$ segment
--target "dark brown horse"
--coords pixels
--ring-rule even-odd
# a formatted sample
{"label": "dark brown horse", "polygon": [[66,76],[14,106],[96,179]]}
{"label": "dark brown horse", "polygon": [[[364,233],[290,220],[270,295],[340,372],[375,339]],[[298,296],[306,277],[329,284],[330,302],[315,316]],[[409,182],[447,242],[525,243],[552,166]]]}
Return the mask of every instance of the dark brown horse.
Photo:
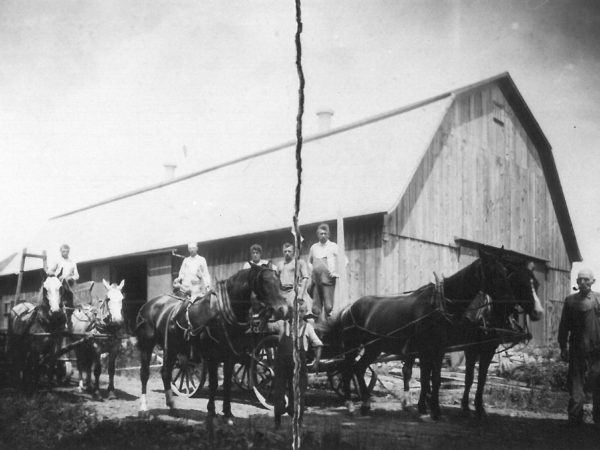
{"label": "dark brown horse", "polygon": [[353,374],[357,376],[362,403],[361,410],[365,414],[370,408],[369,393],[364,380],[364,374],[368,366],[382,353],[392,354],[404,359],[417,355],[421,362],[421,396],[419,400],[419,412],[425,415],[427,408],[427,393],[431,385],[430,412],[432,419],[439,418],[441,411],[439,405],[439,390],[441,382],[441,368],[445,349],[448,345],[451,328],[455,320],[461,316],[480,290],[506,302],[514,300],[508,281],[507,271],[498,258],[491,254],[480,251],[480,258],[455,274],[443,280],[443,292],[433,284],[426,285],[407,295],[388,297],[367,296],[361,298],[341,311],[325,328],[325,338],[326,342],[340,342],[344,358],[342,377],[347,407],[352,411],[353,406],[350,400],[350,381]]}
{"label": "dark brown horse", "polygon": [[[506,329],[513,330],[516,325],[512,320],[515,314],[516,305],[520,305],[531,321],[541,320],[543,313],[543,309],[540,300],[537,295],[539,284],[532,271],[525,267],[507,265],[510,271],[509,282],[514,294],[515,302],[497,301],[492,298],[491,327],[495,329]],[[469,394],[474,378],[474,366],[479,360],[478,373],[478,381],[474,404],[477,416],[482,417],[486,415],[483,400],[483,394],[489,367],[497,348],[503,340],[495,331],[487,331],[483,328],[478,328],[478,344],[469,346],[465,350],[465,388],[461,405],[465,414],[469,414]]]}
{"label": "dark brown horse", "polygon": [[[108,353],[108,365],[107,369],[109,374],[108,399],[116,398],[114,391],[114,380],[116,360],[120,350],[124,320],[122,315],[124,297],[122,291],[125,281],[123,279],[119,285],[115,283],[111,284],[103,280],[106,291],[105,297],[96,305],[82,305],[74,310],[71,318],[74,340],[86,335],[91,337],[91,339],[75,347],[79,377],[79,388],[82,392],[86,388],[96,398],[100,399],[99,384],[99,379],[102,369],[100,356],[104,353]],[[94,383],[92,387],[91,378],[92,370],[94,374]],[[86,373],[86,382],[84,387],[83,374]]]}
{"label": "dark brown horse", "polygon": [[[450,348],[464,346],[465,362],[465,387],[461,405],[463,412],[467,415],[471,414],[469,403],[469,395],[474,379],[474,371],[475,365],[479,360],[478,379],[477,388],[474,403],[477,417],[485,417],[486,413],[483,401],[483,394],[490,364],[500,344],[504,342],[513,343],[527,335],[514,318],[519,305],[531,321],[538,321],[543,315],[543,309],[537,294],[539,283],[531,270],[522,264],[513,264],[505,263],[509,273],[508,280],[514,296],[515,301],[497,301],[492,298],[490,302],[490,311],[484,323],[472,323],[468,321],[460,321],[452,331],[449,343]],[[409,384],[415,357],[406,360],[402,369],[405,393],[409,392]]]}
{"label": "dark brown horse", "polygon": [[15,305],[10,312],[8,327],[8,354],[13,372],[13,381],[17,383],[21,382],[24,389],[35,389],[43,370],[47,368],[48,376],[52,375],[55,361],[51,358],[46,359],[47,364],[42,364],[45,356],[51,356],[58,351],[62,337],[60,333],[65,331],[66,319],[64,304],[67,293],[70,289],[66,281],[61,281],[55,276],[47,276],[43,282],[40,297],[38,303],[22,302]]}
{"label": "dark brown horse", "polygon": [[137,338],[141,356],[141,366],[140,373],[142,388],[140,415],[147,415],[146,386],[149,375],[149,366],[152,350],[158,345],[164,349],[163,365],[161,370],[167,406],[173,411],[175,406],[171,389],[171,373],[177,358],[187,359],[190,354],[202,357],[208,366],[209,378],[209,393],[208,412],[210,417],[215,415],[215,396],[218,383],[217,372],[219,363],[224,361],[224,392],[223,411],[228,420],[231,420],[230,394],[233,366],[248,339],[246,321],[253,301],[261,306],[261,313],[264,318],[271,316],[282,319],[287,313],[287,306],[279,290],[279,279],[273,270],[253,265],[250,269],[242,270],[226,280],[224,292],[218,297],[213,293],[189,303],[189,307],[179,299],[167,294],[152,300],[143,306],[138,314],[135,334]]}

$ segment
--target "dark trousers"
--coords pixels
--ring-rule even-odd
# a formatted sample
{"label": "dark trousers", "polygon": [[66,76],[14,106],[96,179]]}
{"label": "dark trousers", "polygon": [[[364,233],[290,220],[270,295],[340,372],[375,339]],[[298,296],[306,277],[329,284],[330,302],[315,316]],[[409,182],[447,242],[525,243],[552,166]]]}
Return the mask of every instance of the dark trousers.
{"label": "dark trousers", "polygon": [[586,388],[592,392],[593,400],[593,419],[595,424],[600,424],[600,355],[593,358],[586,357],[576,352],[572,352],[569,363],[568,382],[570,397],[568,408],[568,416],[570,422],[579,423],[583,422],[583,408],[585,401],[585,392]]}
{"label": "dark trousers", "polygon": [[315,316],[320,317],[323,308],[325,311],[325,317],[328,317],[331,313],[333,308],[336,279],[332,278],[329,284],[325,284],[317,280],[315,283],[313,293],[313,306],[312,311]]}
{"label": "dark trousers", "polygon": [[[276,419],[286,412],[293,417],[294,405],[294,391],[293,386],[294,364],[292,351],[293,347],[292,338],[284,335],[280,342],[274,363],[275,367],[275,374],[273,382],[274,408],[274,414]],[[303,418],[304,406],[304,398],[307,386],[307,373],[305,352],[301,350],[300,354],[301,364],[299,385],[301,394],[300,422]],[[288,406],[286,409],[285,400],[286,394],[288,399]]]}

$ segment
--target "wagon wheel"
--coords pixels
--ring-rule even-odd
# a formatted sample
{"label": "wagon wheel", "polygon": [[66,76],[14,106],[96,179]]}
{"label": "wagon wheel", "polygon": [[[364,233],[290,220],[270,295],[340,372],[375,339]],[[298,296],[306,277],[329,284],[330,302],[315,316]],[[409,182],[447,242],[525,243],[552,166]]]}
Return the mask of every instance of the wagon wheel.
{"label": "wagon wheel", "polygon": [[274,370],[274,363],[276,348],[279,340],[277,335],[269,335],[260,340],[253,351],[250,367],[250,376],[251,386],[258,401],[267,409],[272,410],[274,401],[273,382],[275,373]]}
{"label": "wagon wheel", "polygon": [[251,358],[244,358],[244,360],[240,362],[235,363],[233,370],[233,380],[236,385],[243,390],[247,391],[252,389],[251,372]]}
{"label": "wagon wheel", "polygon": [[172,371],[172,378],[171,385],[173,392],[179,396],[186,397],[191,397],[199,391],[204,385],[206,378],[206,368],[204,362],[195,363],[190,361],[182,363],[178,357]]}
{"label": "wagon wheel", "polygon": [[[332,388],[340,397],[344,398],[344,393],[341,373],[338,368],[327,373],[329,382]],[[371,394],[377,382],[377,374],[371,366],[368,366],[365,372],[365,376],[364,376],[368,394]],[[358,380],[356,375],[353,375],[351,379],[351,392],[356,397],[360,397],[359,386]]]}

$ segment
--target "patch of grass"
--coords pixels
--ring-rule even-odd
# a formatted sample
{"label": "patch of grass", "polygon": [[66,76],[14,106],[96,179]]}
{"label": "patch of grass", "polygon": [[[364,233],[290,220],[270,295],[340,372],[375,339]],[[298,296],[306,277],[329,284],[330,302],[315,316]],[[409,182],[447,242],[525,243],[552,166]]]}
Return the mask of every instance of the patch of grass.
{"label": "patch of grass", "polygon": [[89,429],[97,425],[98,420],[93,412],[79,403],[70,403],[62,401],[57,395],[50,393],[40,393],[29,397],[17,392],[5,392],[0,395],[0,447],[15,449],[51,449],[56,448],[60,441],[66,436],[85,434]]}

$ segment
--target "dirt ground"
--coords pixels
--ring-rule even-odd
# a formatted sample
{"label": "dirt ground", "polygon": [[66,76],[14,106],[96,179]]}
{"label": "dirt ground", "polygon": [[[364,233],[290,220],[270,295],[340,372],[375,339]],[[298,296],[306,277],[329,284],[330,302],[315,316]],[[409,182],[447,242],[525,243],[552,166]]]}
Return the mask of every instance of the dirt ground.
{"label": "dirt ground", "polygon": [[[565,394],[557,394],[560,408],[553,411],[533,411],[503,406],[500,401],[488,406],[488,417],[484,420],[464,417],[459,409],[460,388],[447,389],[442,393],[443,417],[437,423],[419,417],[414,406],[403,410],[399,397],[403,380],[392,376],[384,376],[374,391],[371,415],[363,417],[357,412],[352,416],[347,413],[342,401],[327,385],[325,378],[311,375],[311,385],[307,397],[307,408],[303,430],[304,442],[313,440],[319,442],[318,448],[382,449],[389,448],[461,449],[471,446],[482,448],[507,449],[524,448],[528,449],[599,448],[600,432],[590,421],[589,408],[586,414],[586,424],[576,428],[567,427],[563,409],[567,399]],[[208,421],[206,415],[206,389],[201,390],[198,398],[177,397],[177,416],[171,416],[165,404],[162,383],[158,374],[154,372],[149,381],[147,400],[151,415],[147,420],[138,418],[140,385],[136,374],[116,377],[117,400],[94,401],[86,394],[79,393],[75,387],[59,388],[64,395],[85,399],[85,405],[94,409],[99,419],[124,424],[135,429],[149,423],[172,423],[196,429],[202,428],[212,433],[226,430],[228,426],[222,420]],[[235,388],[233,410],[236,417],[234,426],[237,430],[244,428],[251,433],[263,433],[281,444],[281,448],[291,448],[291,419],[284,415],[282,429],[274,431],[272,412],[262,408],[250,393]],[[183,442],[175,437],[173,449]],[[222,408],[220,398],[217,402],[217,412]],[[104,373],[101,381],[106,382]],[[107,386],[101,383],[103,390]]]}

